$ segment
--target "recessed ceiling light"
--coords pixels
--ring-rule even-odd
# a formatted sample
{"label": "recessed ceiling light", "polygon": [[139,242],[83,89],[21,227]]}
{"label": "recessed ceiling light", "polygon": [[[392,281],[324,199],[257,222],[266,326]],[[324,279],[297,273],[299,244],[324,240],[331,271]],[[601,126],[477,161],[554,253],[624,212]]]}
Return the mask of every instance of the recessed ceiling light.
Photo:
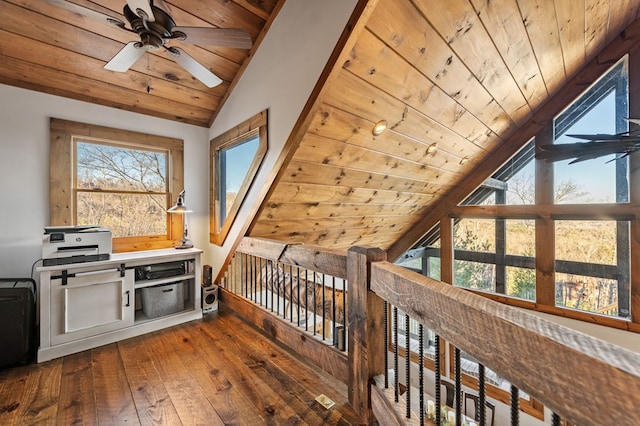
{"label": "recessed ceiling light", "polygon": [[381,120],[375,124],[372,130],[372,134],[375,136],[378,136],[384,132],[387,128],[387,121],[385,120]]}
{"label": "recessed ceiling light", "polygon": [[460,165],[464,165],[469,161],[469,157],[463,157],[460,161]]}
{"label": "recessed ceiling light", "polygon": [[433,144],[429,145],[426,152],[428,153],[426,154],[435,154],[438,148],[436,143],[431,143]]}

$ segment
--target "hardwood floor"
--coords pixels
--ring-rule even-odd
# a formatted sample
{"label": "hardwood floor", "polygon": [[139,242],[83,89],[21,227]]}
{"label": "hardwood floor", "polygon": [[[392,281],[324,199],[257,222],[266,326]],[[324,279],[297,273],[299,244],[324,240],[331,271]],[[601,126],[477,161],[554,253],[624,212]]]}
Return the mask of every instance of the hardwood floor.
{"label": "hardwood floor", "polygon": [[[203,319],[40,364],[33,364],[0,370],[0,425],[50,424],[55,425],[146,424],[187,425],[278,425],[309,424],[348,425],[357,423],[357,415],[348,404],[346,385],[314,367],[307,365],[229,311],[222,310],[208,315]],[[327,410],[314,400],[321,393],[335,401],[335,406]]]}

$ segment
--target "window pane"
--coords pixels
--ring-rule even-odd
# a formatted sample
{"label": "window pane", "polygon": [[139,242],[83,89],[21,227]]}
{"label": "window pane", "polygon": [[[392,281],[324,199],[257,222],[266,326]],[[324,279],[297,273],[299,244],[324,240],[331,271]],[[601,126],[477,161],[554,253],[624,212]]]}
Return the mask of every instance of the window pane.
{"label": "window pane", "polygon": [[[613,154],[569,165],[570,160],[555,162],[554,179],[554,201],[558,204],[597,203],[611,203],[616,202],[616,162],[611,160],[615,158]],[[573,134],[615,134],[615,92],[612,92],[569,128],[566,133],[558,137],[555,143],[559,144],[581,142],[586,140],[567,136]],[[625,194],[623,201],[627,201],[629,195]],[[626,163],[626,159],[620,160]],[[626,173],[626,167],[622,173]]]}
{"label": "window pane", "polygon": [[259,146],[259,136],[256,134],[249,139],[240,142],[234,145],[221,149],[218,154],[219,162],[219,179],[220,221],[220,226],[222,226],[234,203],[240,189],[246,178]]}
{"label": "window pane", "polygon": [[495,265],[461,260],[454,260],[454,284],[458,286],[491,292],[495,292]]}
{"label": "window pane", "polygon": [[618,289],[618,283],[616,280],[604,279],[578,275],[557,273],[556,276],[556,306],[560,306],[575,309],[611,316],[623,316],[619,314]]}
{"label": "window pane", "polygon": [[506,229],[506,254],[520,256],[524,256],[533,258],[535,255],[535,220],[528,220],[510,219],[505,221]]}
{"label": "window pane", "polygon": [[119,194],[96,192],[83,192],[79,191],[77,195],[77,225],[97,225],[110,229],[113,237],[167,235],[166,195],[140,194]]}
{"label": "window pane", "polygon": [[527,163],[519,170],[507,181],[508,187],[506,196],[507,200],[506,205],[531,205],[535,203],[535,165],[532,154],[531,157]]}
{"label": "window pane", "polygon": [[167,192],[167,154],[164,152],[134,149],[94,143],[76,142],[77,180],[76,185],[77,189],[94,189],[124,191],[159,192]]}
{"label": "window pane", "polygon": [[559,220],[555,222],[556,246],[556,259],[597,264],[601,264],[616,265],[616,232],[617,222],[613,221],[565,221]]}
{"label": "window pane", "polygon": [[535,269],[515,267],[506,266],[506,295],[533,301],[535,300],[536,292],[536,280]]}
{"label": "window pane", "polygon": [[455,224],[454,231],[454,249],[485,252],[495,252],[495,220],[491,219],[462,219]]}
{"label": "window pane", "polygon": [[531,140],[517,153],[512,157],[499,169],[477,189],[466,198],[460,205],[527,205],[534,204],[535,200],[535,174],[534,159],[535,147],[534,140]]}
{"label": "window pane", "polygon": [[[629,92],[628,81],[628,59],[626,55],[554,120],[555,144],[575,144],[582,153],[586,148],[581,143],[597,140],[599,142],[590,142],[601,148],[616,142],[600,135],[617,135],[628,131],[628,121],[624,118],[629,116],[628,107]],[[558,204],[603,203],[625,203],[629,200],[628,161],[627,156],[615,161],[616,153],[606,155],[569,164],[573,159],[578,159],[577,155],[565,160],[554,163],[554,202]]]}
{"label": "window pane", "polygon": [[454,225],[454,247],[455,251],[454,270],[454,285],[494,292],[495,288],[495,255],[491,256],[482,255],[485,253],[495,254],[496,240],[496,219],[461,219]]}
{"label": "window pane", "polygon": [[629,236],[629,221],[556,221],[556,305],[605,315],[629,318],[630,280]]}

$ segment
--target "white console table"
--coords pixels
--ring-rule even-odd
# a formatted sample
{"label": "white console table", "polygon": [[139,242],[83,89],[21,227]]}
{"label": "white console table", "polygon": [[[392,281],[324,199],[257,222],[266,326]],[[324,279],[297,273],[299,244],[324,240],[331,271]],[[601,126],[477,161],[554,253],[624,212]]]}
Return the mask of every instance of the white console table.
{"label": "white console table", "polygon": [[[112,254],[110,260],[39,267],[40,287],[38,300],[40,316],[40,345],[36,361],[41,362],[121,340],[185,322],[202,318],[201,299],[201,249],[175,249],[155,250]],[[147,319],[142,308],[141,293],[143,288],[159,285],[184,286],[180,289],[184,299],[184,308],[180,311]],[[143,277],[136,273],[136,268],[160,266],[172,262],[183,262],[184,273],[158,278]]]}

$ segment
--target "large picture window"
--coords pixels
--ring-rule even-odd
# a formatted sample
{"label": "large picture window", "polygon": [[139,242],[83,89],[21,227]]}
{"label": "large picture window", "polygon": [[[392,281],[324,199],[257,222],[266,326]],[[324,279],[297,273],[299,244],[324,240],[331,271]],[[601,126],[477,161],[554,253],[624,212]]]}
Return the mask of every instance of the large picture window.
{"label": "large picture window", "polygon": [[174,241],[180,239],[181,224],[179,215],[167,215],[166,211],[174,197],[183,187],[183,140],[174,139],[61,120],[51,119],[51,125],[50,190],[51,212],[51,225],[97,225],[112,230],[114,252],[172,247]]}
{"label": "large picture window", "polygon": [[[402,256],[397,263],[428,274],[435,259],[450,268],[451,283],[480,293],[506,303],[582,320],[624,328],[634,321],[633,304],[633,258],[634,206],[630,201],[632,194],[637,194],[639,183],[631,177],[628,156],[613,153],[603,156],[587,156],[576,161],[574,157],[549,160],[543,156],[536,158],[536,151],[545,152],[544,146],[582,142],[596,135],[613,135],[626,132],[629,127],[629,80],[626,56],[555,117],[549,119],[544,130],[540,132],[478,188],[448,214],[448,218],[428,232],[414,248]],[[440,253],[440,238],[446,238],[450,253]],[[442,223],[452,231],[441,231]]]}

